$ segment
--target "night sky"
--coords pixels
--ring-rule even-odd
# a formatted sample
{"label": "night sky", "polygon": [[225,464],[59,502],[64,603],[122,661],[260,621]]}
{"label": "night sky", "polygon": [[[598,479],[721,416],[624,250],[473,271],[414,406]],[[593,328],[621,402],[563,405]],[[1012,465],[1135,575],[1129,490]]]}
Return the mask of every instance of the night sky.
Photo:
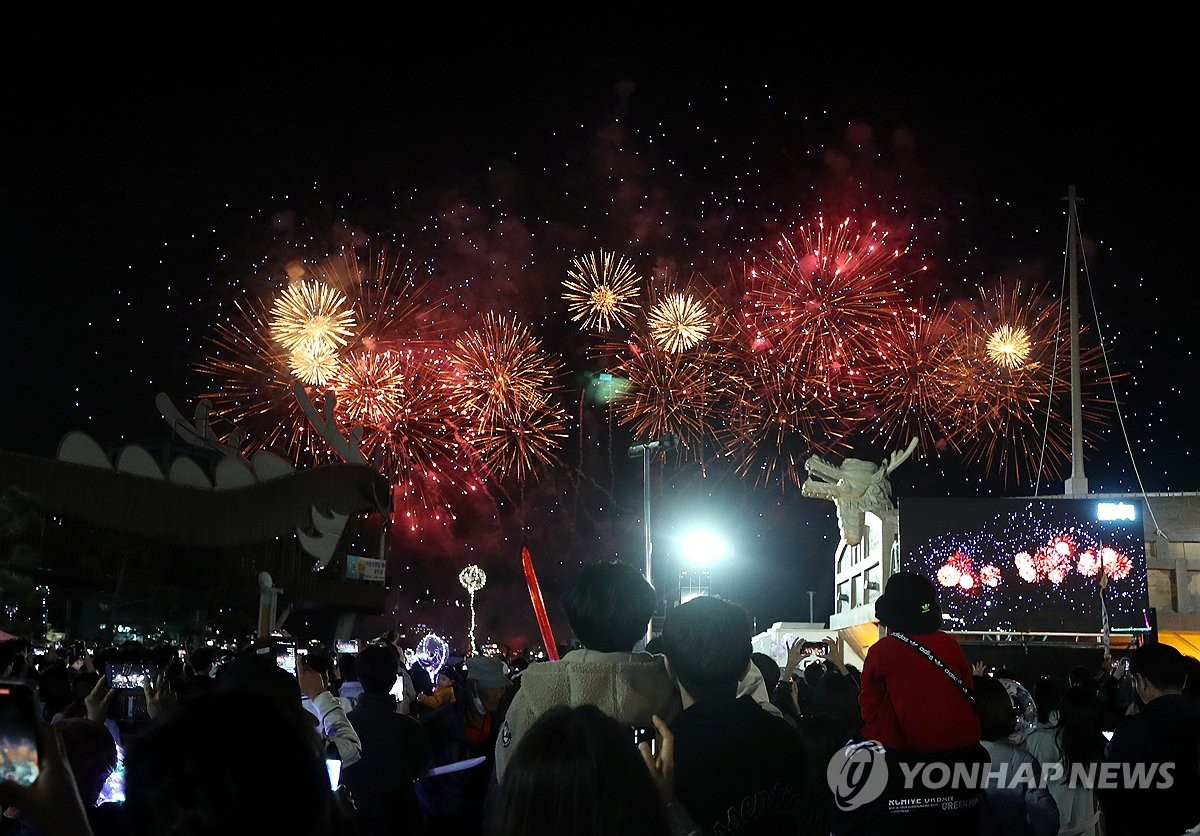
{"label": "night sky", "polygon": [[[444,285],[465,322],[489,309],[519,315],[565,363],[563,407],[576,416],[589,339],[565,318],[560,284],[571,257],[603,247],[628,254],[641,268],[699,272],[718,285],[775,235],[817,215],[878,217],[907,232],[929,265],[928,292],[962,297],[999,278],[1059,286],[1063,274],[1067,186],[1077,186],[1090,284],[1137,469],[1146,491],[1200,491],[1200,467],[1186,422],[1196,409],[1197,296],[1187,247],[1195,214],[1184,174],[1192,147],[1184,81],[1170,47],[1072,66],[1057,52],[904,48],[901,54],[794,45],[745,53],[631,45],[617,53],[558,38],[530,47],[478,37],[460,43],[351,48],[243,55],[72,44],[55,77],[7,87],[0,337],[8,375],[0,432],[4,449],[51,457],[64,433],[80,428],[104,443],[165,437],[153,396],[166,390],[187,413],[205,383],[195,371],[214,323],[241,295],[261,296],[292,259],[319,260],[347,245],[383,246]],[[557,594],[583,561],[619,555],[641,566],[641,464],[624,456],[629,432],[594,416],[573,425],[561,470],[491,504],[464,510],[456,527],[396,542],[391,603],[396,621],[462,631],[466,598],[454,577],[468,561],[482,564],[491,578],[478,599],[482,633],[517,642],[536,631],[518,562],[522,541],[533,549],[553,623],[566,634]],[[808,589],[817,589],[817,618],[832,608],[832,549],[838,539],[832,505],[738,479],[721,462],[668,462],[653,471],[657,557],[671,567],[673,537],[699,517],[728,534],[736,555],[715,573],[716,589],[746,604],[759,623],[808,619]],[[947,456],[913,459],[892,476],[897,495],[1023,495],[1033,490]],[[1114,420],[1087,461],[1092,490],[1139,490],[1123,434]]]}

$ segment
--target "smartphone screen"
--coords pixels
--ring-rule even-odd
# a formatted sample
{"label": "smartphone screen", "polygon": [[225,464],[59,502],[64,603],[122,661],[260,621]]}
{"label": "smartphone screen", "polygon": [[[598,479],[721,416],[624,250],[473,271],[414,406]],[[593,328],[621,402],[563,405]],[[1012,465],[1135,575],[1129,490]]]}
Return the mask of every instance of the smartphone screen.
{"label": "smartphone screen", "polygon": [[0,685],[0,773],[25,786],[32,785],[40,774],[35,721],[37,695],[31,687],[23,683],[3,681]]}
{"label": "smartphone screen", "polygon": [[340,775],[342,763],[341,759],[327,758],[325,762],[330,782],[331,788],[336,791],[340,783]]}
{"label": "smartphone screen", "polygon": [[156,666],[148,663],[132,662],[108,663],[106,670],[108,687],[113,690],[130,690],[143,691],[143,678],[149,678],[153,680],[157,672]]}
{"label": "smartphone screen", "polygon": [[654,727],[633,726],[632,728],[635,747],[647,741],[650,745],[652,755],[657,755],[657,742]]}
{"label": "smartphone screen", "polygon": [[295,676],[297,672],[297,650],[294,644],[281,644],[275,645],[275,661],[278,666]]}
{"label": "smartphone screen", "polygon": [[340,654],[349,654],[351,655],[359,653],[359,644],[358,640],[338,640],[336,643],[336,651]]}
{"label": "smartphone screen", "polygon": [[1102,735],[1104,736],[1107,741],[1111,741],[1115,732],[1109,731],[1102,731]]}
{"label": "smartphone screen", "polygon": [[107,685],[114,691],[112,714],[114,719],[132,721],[148,719],[143,682],[147,678],[153,680],[157,674],[157,668],[154,664],[139,662],[107,663],[106,672]]}

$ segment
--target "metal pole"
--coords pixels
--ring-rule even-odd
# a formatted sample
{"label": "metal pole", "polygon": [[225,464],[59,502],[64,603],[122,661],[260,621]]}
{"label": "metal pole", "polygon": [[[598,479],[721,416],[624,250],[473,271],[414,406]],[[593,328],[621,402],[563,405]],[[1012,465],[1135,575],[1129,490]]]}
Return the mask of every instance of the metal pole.
{"label": "metal pole", "polygon": [[650,490],[650,449],[643,451],[644,501],[644,526],[645,548],[645,578],[650,585],[654,586],[652,570],[652,545],[650,513],[651,509]]}
{"label": "metal pole", "polygon": [[814,601],[815,591],[809,590],[807,594],[809,595],[810,601],[810,624],[815,623],[814,610]]}
{"label": "metal pole", "polygon": [[1069,215],[1068,224],[1068,255],[1070,308],[1071,396],[1072,466],[1072,475],[1067,481],[1065,493],[1074,497],[1082,497],[1088,495],[1088,484],[1084,469],[1079,332],[1078,264],[1079,236],[1075,188],[1072,184],[1068,190]]}

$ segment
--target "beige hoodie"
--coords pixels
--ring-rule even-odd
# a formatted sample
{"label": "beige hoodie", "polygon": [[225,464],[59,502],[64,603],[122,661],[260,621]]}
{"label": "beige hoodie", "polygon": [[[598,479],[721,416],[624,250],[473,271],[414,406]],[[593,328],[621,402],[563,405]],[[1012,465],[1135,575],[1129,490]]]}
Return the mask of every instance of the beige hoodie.
{"label": "beige hoodie", "polygon": [[664,657],[647,653],[600,652],[582,649],[568,652],[560,661],[532,664],[521,675],[521,685],[508,710],[496,744],[496,779],[502,780],[506,766],[522,736],[544,712],[556,706],[578,707],[587,704],[594,705],[623,724],[652,727],[651,715],[656,714],[667,723],[671,723],[681,709],[679,693],[664,665]]}

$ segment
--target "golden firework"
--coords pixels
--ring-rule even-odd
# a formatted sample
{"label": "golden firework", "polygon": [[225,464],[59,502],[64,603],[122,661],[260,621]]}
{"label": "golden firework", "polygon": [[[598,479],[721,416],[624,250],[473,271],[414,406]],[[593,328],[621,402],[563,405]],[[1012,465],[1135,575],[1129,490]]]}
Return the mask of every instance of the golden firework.
{"label": "golden firework", "polygon": [[271,334],[287,351],[294,353],[306,353],[319,356],[345,346],[354,335],[355,321],[354,314],[344,294],[327,284],[312,279],[294,283],[277,299],[271,311]]}
{"label": "golden firework", "polygon": [[681,352],[696,346],[706,338],[712,329],[712,322],[709,310],[701,301],[685,292],[674,292],[666,295],[653,307],[648,316],[647,323],[651,335],[659,347],[666,351]]}
{"label": "golden firework", "polygon": [[637,309],[636,303],[639,278],[632,263],[624,257],[601,251],[597,254],[588,254],[574,259],[568,271],[568,277],[563,283],[566,290],[562,297],[567,301],[572,321],[581,322],[584,328],[597,328],[606,332],[613,323],[628,327]]}
{"label": "golden firework", "polygon": [[1005,368],[1014,369],[1018,368],[1026,362],[1031,353],[1032,343],[1029,335],[1025,328],[1006,325],[1001,325],[992,332],[986,344],[986,351],[989,357],[998,365]]}
{"label": "golden firework", "polygon": [[399,412],[404,380],[401,369],[401,355],[392,351],[376,352],[365,351],[351,355],[341,366],[334,384],[339,411],[352,423],[385,424]]}
{"label": "golden firework", "polygon": [[496,423],[520,418],[530,412],[530,406],[542,403],[560,366],[540,352],[540,341],[533,337],[525,326],[490,312],[485,315],[483,326],[456,340],[449,359],[454,375],[455,396],[463,413],[477,416],[484,423]]}
{"label": "golden firework", "polygon": [[324,387],[332,381],[340,366],[340,359],[335,348],[325,343],[316,343],[292,351],[289,357],[289,366],[295,376],[307,385]]}

